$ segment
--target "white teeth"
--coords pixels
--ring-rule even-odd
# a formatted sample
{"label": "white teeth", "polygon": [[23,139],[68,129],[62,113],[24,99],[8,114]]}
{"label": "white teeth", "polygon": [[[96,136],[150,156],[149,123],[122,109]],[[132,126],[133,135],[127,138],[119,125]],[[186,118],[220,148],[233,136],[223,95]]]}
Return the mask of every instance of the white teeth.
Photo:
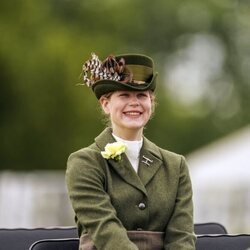
{"label": "white teeth", "polygon": [[139,115],[141,113],[139,112],[126,112],[127,115]]}

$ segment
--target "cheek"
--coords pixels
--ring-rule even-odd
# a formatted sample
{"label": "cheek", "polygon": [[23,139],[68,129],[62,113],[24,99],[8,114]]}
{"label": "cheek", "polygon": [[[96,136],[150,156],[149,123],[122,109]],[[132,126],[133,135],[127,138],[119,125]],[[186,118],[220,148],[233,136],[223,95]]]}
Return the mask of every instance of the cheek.
{"label": "cheek", "polygon": [[121,119],[121,115],[122,115],[121,111],[118,107],[114,106],[116,107],[112,106],[111,108],[111,106],[107,109],[107,113],[105,114],[108,114],[110,116],[111,120],[117,120]]}
{"label": "cheek", "polygon": [[153,110],[153,107],[151,102],[150,102],[146,104],[145,107],[145,108],[149,114],[151,114]]}

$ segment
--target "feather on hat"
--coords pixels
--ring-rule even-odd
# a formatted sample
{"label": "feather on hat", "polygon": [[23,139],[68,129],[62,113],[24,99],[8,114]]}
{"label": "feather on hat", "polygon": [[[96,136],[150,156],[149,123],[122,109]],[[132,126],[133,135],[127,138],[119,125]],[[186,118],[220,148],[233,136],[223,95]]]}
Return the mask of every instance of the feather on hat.
{"label": "feather on hat", "polygon": [[156,82],[157,72],[154,72],[154,65],[153,60],[149,57],[144,55],[136,54],[127,54],[115,56],[111,55],[106,58],[103,62],[99,60],[98,56],[92,52],[90,59],[83,64],[82,74],[84,83],[89,87],[91,87],[98,100],[102,95],[119,90],[140,91],[149,90],[154,91],[156,86]]}

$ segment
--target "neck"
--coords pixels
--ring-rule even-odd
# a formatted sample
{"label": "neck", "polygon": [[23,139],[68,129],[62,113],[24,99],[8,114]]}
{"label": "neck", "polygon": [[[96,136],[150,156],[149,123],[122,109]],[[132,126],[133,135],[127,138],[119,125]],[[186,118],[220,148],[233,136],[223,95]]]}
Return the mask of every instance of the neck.
{"label": "neck", "polygon": [[142,139],[142,135],[143,129],[138,130],[126,129],[128,130],[123,129],[121,130],[114,128],[113,127],[113,131],[114,135],[115,135],[125,140],[132,141],[137,141]]}

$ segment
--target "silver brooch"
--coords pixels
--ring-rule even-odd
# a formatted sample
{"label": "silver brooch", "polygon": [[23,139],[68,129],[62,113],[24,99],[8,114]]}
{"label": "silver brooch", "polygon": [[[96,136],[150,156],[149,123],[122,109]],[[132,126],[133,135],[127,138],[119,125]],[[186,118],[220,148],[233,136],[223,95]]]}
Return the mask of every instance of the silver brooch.
{"label": "silver brooch", "polygon": [[150,166],[150,164],[154,161],[148,158],[143,155],[142,157],[143,159],[142,158],[142,163],[144,163],[148,166]]}

